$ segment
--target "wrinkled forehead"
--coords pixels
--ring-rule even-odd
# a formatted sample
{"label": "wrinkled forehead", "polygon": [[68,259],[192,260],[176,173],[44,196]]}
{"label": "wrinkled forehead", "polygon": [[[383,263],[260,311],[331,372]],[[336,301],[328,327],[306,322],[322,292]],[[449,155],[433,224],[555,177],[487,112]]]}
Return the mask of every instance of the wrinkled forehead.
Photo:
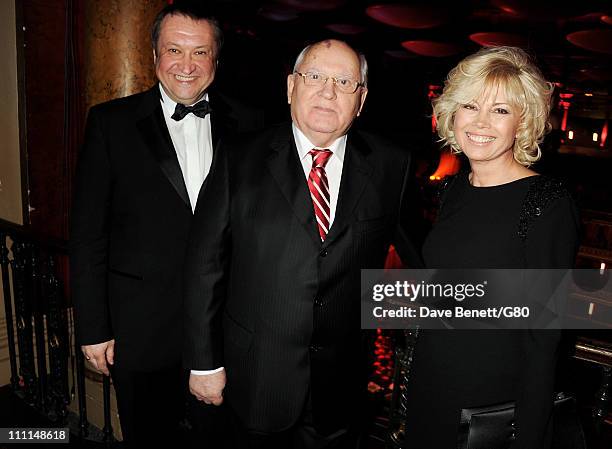
{"label": "wrinkled forehead", "polygon": [[338,42],[324,41],[313,45],[306,54],[303,60],[298,67],[300,71],[315,70],[335,75],[348,75],[359,78],[360,72],[360,63],[358,55],[348,46]]}

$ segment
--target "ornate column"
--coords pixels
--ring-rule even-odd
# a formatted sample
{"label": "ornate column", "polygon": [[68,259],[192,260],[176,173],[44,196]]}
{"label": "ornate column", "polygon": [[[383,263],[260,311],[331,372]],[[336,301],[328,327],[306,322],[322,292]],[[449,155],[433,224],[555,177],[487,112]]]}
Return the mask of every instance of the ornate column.
{"label": "ornate column", "polygon": [[150,27],[156,15],[166,4],[166,0],[87,0],[85,8],[85,101],[87,107],[118,97],[122,97],[145,90],[153,85],[155,81],[152,50],[150,39]]}

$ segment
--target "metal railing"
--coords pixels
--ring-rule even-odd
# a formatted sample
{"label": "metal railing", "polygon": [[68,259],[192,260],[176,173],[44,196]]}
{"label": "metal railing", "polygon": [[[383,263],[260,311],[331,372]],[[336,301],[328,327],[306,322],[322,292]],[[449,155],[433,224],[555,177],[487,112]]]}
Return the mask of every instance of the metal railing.
{"label": "metal railing", "polygon": [[[73,311],[65,287],[68,262],[67,242],[40,235],[24,227],[0,219],[0,263],[7,331],[10,367],[11,371],[10,386],[14,393],[51,423],[60,426],[72,426],[71,431],[81,438],[105,441],[110,444],[114,441],[110,409],[110,377],[102,376],[103,389],[104,425],[100,437],[94,436],[87,418],[84,359],[74,335]],[[75,387],[78,392],[78,419],[70,420],[69,404],[75,396]]]}

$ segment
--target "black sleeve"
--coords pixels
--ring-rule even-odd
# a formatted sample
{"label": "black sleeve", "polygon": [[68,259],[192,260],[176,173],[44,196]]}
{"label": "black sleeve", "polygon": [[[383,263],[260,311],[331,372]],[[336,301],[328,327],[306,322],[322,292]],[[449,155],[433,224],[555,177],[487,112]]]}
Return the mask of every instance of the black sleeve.
{"label": "black sleeve", "polygon": [[[515,449],[522,448],[550,448],[552,433],[552,411],[554,392],[554,382],[556,362],[561,334],[561,330],[533,330],[521,331],[521,342],[525,359],[518,384],[519,388],[517,397],[516,416],[517,439],[511,447]],[[578,245],[578,216],[573,202],[568,195],[556,200],[545,209],[541,217],[536,219],[528,234],[526,244],[527,268],[572,268]]]}
{"label": "black sleeve", "polygon": [[537,218],[528,233],[526,244],[526,250],[527,268],[573,268],[578,246],[578,237],[579,219],[577,210],[571,196],[567,195],[556,200],[545,209],[541,217]]}
{"label": "black sleeve", "polygon": [[69,241],[71,292],[76,315],[77,334],[80,344],[94,344],[110,340],[113,336],[109,313],[107,293],[107,276],[110,204],[112,191],[111,170],[107,145],[102,125],[101,114],[94,107],[89,113],[85,132],[84,145],[79,155],[74,186],[74,195],[71,212],[70,235]]}
{"label": "black sleeve", "polygon": [[417,195],[417,190],[412,181],[410,166],[410,154],[408,154],[404,169],[404,176],[400,198],[398,221],[393,241],[402,262],[405,267],[415,269],[424,268],[420,250],[424,238],[425,228],[423,223],[424,219],[421,212],[421,202]]}
{"label": "black sleeve", "polygon": [[226,297],[228,270],[231,247],[229,174],[228,165],[228,152],[224,146],[220,145],[205,188],[198,202],[188,243],[185,264],[185,289],[183,362],[185,368],[196,370],[209,370],[218,368],[224,365],[223,356],[223,339],[221,321],[221,313]]}

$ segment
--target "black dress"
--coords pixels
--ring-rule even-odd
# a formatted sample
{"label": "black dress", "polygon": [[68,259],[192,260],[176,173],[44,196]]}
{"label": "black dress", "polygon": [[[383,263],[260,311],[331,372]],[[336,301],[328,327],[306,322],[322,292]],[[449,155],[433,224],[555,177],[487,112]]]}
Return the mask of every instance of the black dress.
{"label": "black dress", "polygon": [[[511,448],[544,448],[549,444],[551,433],[551,416],[556,352],[560,335],[559,331],[487,330],[424,330],[419,333],[408,385],[407,447],[425,449],[456,449],[461,409],[494,404],[513,400],[517,402],[515,419],[518,436]],[[492,187],[474,187],[470,185],[467,173],[461,173],[452,181],[444,195],[439,217],[424,245],[423,254],[427,268],[572,268],[577,246],[577,214],[573,203],[566,191],[550,178],[535,176]]]}

